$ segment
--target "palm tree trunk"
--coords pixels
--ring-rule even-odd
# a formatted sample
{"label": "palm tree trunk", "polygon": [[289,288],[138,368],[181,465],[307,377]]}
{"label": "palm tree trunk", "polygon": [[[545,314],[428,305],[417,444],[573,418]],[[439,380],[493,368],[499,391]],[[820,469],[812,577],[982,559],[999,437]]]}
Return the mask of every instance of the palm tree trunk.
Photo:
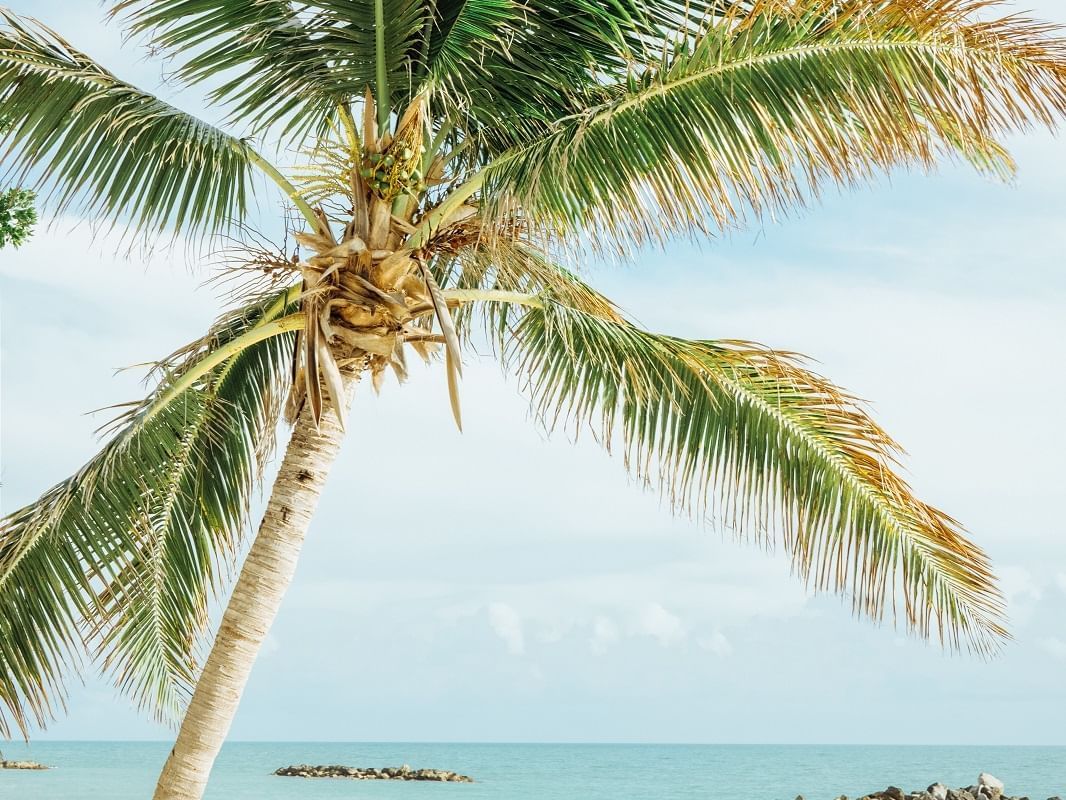
{"label": "palm tree trunk", "polygon": [[[316,427],[307,403],[296,423],[269,500],[260,528],[244,563],[174,745],[158,781],[153,800],[201,800],[214,762],[227,735],[255,660],[295,572],[302,545],[330,469],[342,444],[343,432],[331,406],[323,411],[320,426]],[[346,373],[344,408],[346,414],[357,377]]]}

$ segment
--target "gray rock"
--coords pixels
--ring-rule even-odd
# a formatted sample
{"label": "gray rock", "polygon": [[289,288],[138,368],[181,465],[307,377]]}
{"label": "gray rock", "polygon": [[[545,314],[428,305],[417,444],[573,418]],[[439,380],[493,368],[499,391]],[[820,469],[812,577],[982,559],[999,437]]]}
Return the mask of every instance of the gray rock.
{"label": "gray rock", "polygon": [[938,782],[931,785],[927,788],[927,792],[936,800],[947,800],[948,792],[948,788],[943,784]]}

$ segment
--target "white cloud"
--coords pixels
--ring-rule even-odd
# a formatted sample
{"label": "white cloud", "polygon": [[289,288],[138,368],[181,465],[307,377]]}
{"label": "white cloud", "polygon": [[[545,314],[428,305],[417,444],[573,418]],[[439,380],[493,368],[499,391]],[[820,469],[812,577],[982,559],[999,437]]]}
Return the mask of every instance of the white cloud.
{"label": "white cloud", "polygon": [[634,633],[654,637],[664,647],[680,644],[687,638],[687,632],[680,618],[671,613],[658,603],[650,603],[640,611],[634,625]]}
{"label": "white cloud", "polygon": [[1038,643],[1039,647],[1056,659],[1066,661],[1066,641],[1055,637],[1047,637],[1042,639]]}
{"label": "white cloud", "polygon": [[609,617],[599,616],[593,621],[592,634],[589,641],[594,654],[602,655],[615,643],[620,639],[620,633],[618,627]]}
{"label": "white cloud", "polygon": [[1066,593],[1066,573],[1060,573],[1062,572],[1056,574],[1055,578],[1055,582],[1057,586],[1062,592]]}
{"label": "white cloud", "polygon": [[494,632],[506,644],[508,652],[514,655],[523,655],[525,651],[525,640],[521,618],[514,608],[504,603],[495,602],[488,605],[489,622]]}
{"label": "white cloud", "polygon": [[700,648],[713,654],[721,658],[730,657],[733,653],[733,646],[727,637],[719,631],[715,631],[709,636],[700,638],[697,643]]}

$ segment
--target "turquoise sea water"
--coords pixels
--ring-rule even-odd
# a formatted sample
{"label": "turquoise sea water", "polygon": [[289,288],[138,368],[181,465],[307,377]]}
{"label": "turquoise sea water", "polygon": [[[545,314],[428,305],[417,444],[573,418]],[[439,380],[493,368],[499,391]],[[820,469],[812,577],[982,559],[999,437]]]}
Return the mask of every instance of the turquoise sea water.
{"label": "turquoise sea water", "polygon": [[[727,800],[790,800],[800,793],[810,800],[830,800],[843,792],[853,797],[894,784],[909,791],[939,780],[951,786],[971,785],[983,769],[1005,780],[1008,792],[1038,800],[1066,793],[1066,747],[940,747],[498,744],[231,743],[225,747],[214,770],[207,797],[213,800],[332,800],[340,798],[407,800],[648,800],[683,798],[723,798]],[[162,743],[76,743],[40,742],[28,747],[9,743],[2,746],[7,759],[29,757],[57,768],[39,773],[0,771],[0,798],[14,800],[148,800],[169,745]],[[428,767],[453,770],[475,777],[475,784],[309,780],[271,776],[274,768],[297,763]]]}

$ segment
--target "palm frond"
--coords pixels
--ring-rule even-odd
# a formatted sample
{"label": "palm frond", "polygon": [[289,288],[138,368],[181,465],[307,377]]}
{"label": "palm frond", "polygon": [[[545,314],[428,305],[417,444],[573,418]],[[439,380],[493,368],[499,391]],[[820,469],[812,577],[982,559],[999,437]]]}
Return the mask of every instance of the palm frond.
{"label": "palm frond", "polygon": [[[627,468],[640,479],[657,484],[676,509],[701,516],[714,515],[735,531],[769,544],[778,540],[791,556],[795,571],[812,586],[851,596],[855,610],[878,620],[889,614],[920,635],[984,653],[994,651],[1005,636],[1002,601],[986,557],[952,518],[917,498],[898,472],[899,447],[870,417],[860,401],[804,367],[799,357],[738,341],[691,341],[644,331],[621,317],[602,297],[596,305],[567,303],[549,289],[533,304],[494,318],[489,327],[508,365],[530,393],[534,411],[549,429],[590,430],[608,450],[619,440]],[[579,282],[564,272],[566,284]]]}
{"label": "palm frond", "polygon": [[538,140],[551,131],[548,126],[604,99],[604,87],[625,80],[633,61],[649,52],[661,53],[670,38],[692,33],[717,3],[648,2],[636,0],[608,3],[567,0],[546,5],[496,0],[451,0],[435,4],[437,11],[430,43],[427,80],[444,115],[454,120],[476,146],[477,160],[491,157],[516,144]]}
{"label": "palm frond", "polygon": [[508,41],[516,32],[514,23],[524,15],[516,0],[452,0],[436,4],[437,13],[433,19],[429,37],[427,59],[430,75],[439,79],[451,76],[460,76],[463,70],[483,63],[488,53],[503,51]]}
{"label": "palm frond", "polygon": [[[545,122],[583,107],[576,99],[602,83],[624,79],[634,53],[661,52],[668,40],[690,34],[722,3],[627,0],[607,4],[585,0],[563,0],[548,5],[507,0],[382,0],[385,69],[393,108],[401,108],[428,85],[436,88],[445,116],[452,116],[469,132],[480,131],[487,144],[516,141],[519,131],[544,133],[526,117]],[[229,0],[121,0],[112,10],[133,32],[151,34],[153,45],[179,60],[175,76],[193,84],[225,74],[225,82],[211,93],[213,101],[232,103],[234,121],[245,120],[258,132],[283,121],[286,132],[299,136],[322,125],[337,104],[350,102],[377,83],[376,0],[308,0],[297,7],[285,0],[234,3]]]}
{"label": "palm frond", "polygon": [[[162,718],[176,711],[186,699],[196,675],[196,645],[205,628],[207,598],[220,588],[244,531],[251,492],[272,443],[279,407],[289,380],[294,333],[282,333],[235,351],[232,345],[296,308],[293,291],[272,292],[222,319],[206,337],[162,363],[160,384],[147,399],[132,406],[109,427],[114,435],[102,452],[72,477],[0,522],[0,734],[10,732],[3,705],[20,730],[47,723],[62,692],[64,672],[81,664],[86,647],[136,702]],[[206,371],[201,367],[227,348],[233,352]]]}
{"label": "palm frond", "polygon": [[[485,239],[475,236],[472,240],[438,259],[434,265],[435,276],[440,286],[448,290],[472,290],[492,292],[530,294],[538,298],[549,297],[565,305],[602,318],[621,321],[622,317],[611,302],[588,286],[578,275],[548,260],[530,243],[505,238]],[[495,340],[506,337],[525,311],[521,306],[506,301],[488,301],[475,304],[462,304],[454,313],[455,323],[464,340],[469,341],[473,334],[473,324],[479,316],[486,324],[489,335]]]}
{"label": "palm frond", "polygon": [[9,177],[34,180],[43,200],[59,213],[73,206],[88,216],[128,220],[145,233],[170,228],[177,231],[214,232],[232,225],[245,212],[252,166],[259,157],[243,142],[122,81],[42,25],[0,8],[0,103],[8,130],[0,136],[0,161]]}
{"label": "palm frond", "polygon": [[[347,104],[375,84],[377,56],[374,0],[311,0],[297,9],[287,0],[235,3],[230,0],[123,0],[111,12],[121,18],[132,32],[151,34],[153,45],[179,59],[175,77],[188,83],[200,83],[224,74],[226,80],[211,92],[212,101],[231,104],[233,122],[247,122],[257,133],[282,122],[286,134],[318,133],[340,104]],[[420,0],[383,0],[385,25],[384,50],[389,84],[397,88],[395,100],[401,103],[413,96],[425,56],[425,38],[430,5]]]}
{"label": "palm frond", "polygon": [[316,25],[297,14],[289,0],[269,0],[255,3],[205,2],[198,0],[125,0],[114,5],[110,14],[124,22],[131,33],[150,33],[153,47],[181,58],[174,77],[192,84],[228,73],[226,80],[211,92],[214,102],[234,99],[233,119],[246,122],[256,131],[285,119],[288,130],[306,130],[318,127],[332,115],[337,103],[361,90],[361,85],[337,83],[330,76],[325,55],[332,43],[322,41]]}
{"label": "palm frond", "polygon": [[997,4],[966,0],[848,0],[759,3],[751,11],[734,10],[712,19],[698,37],[682,39],[665,57],[636,68],[626,84],[613,87],[613,98],[558,122],[539,142],[512,150],[492,166],[485,183],[486,212],[510,216],[518,206],[546,236],[587,232],[594,245],[606,246],[662,239],[677,232],[712,231],[767,212],[780,212],[802,203],[826,183],[848,184],[897,165],[932,165],[938,156],[959,152],[969,160],[1002,165],[1002,150],[995,143],[1001,135],[1035,124],[1052,126],[1066,109],[1066,46],[1053,27],[1013,17],[988,22],[977,14]]}

